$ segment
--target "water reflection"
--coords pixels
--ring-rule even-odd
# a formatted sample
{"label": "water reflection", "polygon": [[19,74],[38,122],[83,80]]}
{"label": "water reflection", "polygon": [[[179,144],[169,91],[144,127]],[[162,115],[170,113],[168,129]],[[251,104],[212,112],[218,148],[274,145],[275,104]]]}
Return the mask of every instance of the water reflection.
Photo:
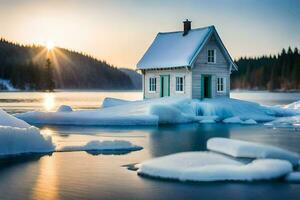
{"label": "water reflection", "polygon": [[32,189],[32,197],[33,199],[42,200],[50,200],[59,199],[58,196],[58,183],[57,170],[57,166],[59,166],[59,163],[57,163],[57,158],[59,157],[53,156],[50,158],[48,157],[44,157],[40,159],[39,165],[38,176],[36,180],[36,182]]}
{"label": "water reflection", "polygon": [[230,133],[229,129],[226,125],[214,124],[188,124],[190,125],[165,126],[161,126],[153,130],[149,136],[149,146],[152,157],[156,157],[174,153],[186,151],[197,151],[206,149],[206,142],[209,138],[216,137],[229,137]]}

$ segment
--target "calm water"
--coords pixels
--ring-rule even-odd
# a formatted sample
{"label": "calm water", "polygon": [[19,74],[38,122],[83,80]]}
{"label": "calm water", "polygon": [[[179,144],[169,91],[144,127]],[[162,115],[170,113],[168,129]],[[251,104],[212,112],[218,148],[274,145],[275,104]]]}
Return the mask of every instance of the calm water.
{"label": "calm water", "polygon": [[[81,144],[93,139],[124,139],[144,147],[143,150],[123,155],[92,155],[86,152],[55,153],[50,156],[19,158],[13,160],[0,162],[0,199],[129,199],[250,199],[300,199],[300,184],[276,182],[263,182],[249,183],[235,182],[201,183],[197,184],[156,180],[137,176],[136,172],[127,170],[123,165],[134,163],[139,163],[150,158],[178,152],[204,150],[207,139],[217,136],[234,138],[270,144],[285,148],[300,153],[300,132],[294,131],[268,129],[262,125],[250,126],[215,124],[187,124],[189,125],[150,127],[72,127],[68,126],[54,127],[41,127],[42,131],[52,135],[57,145]],[[61,104],[71,105],[74,109],[86,109],[99,107],[103,98],[107,96],[119,98],[138,99],[142,96],[140,92],[65,92],[61,91],[53,94],[35,93],[0,93],[0,107],[12,113],[33,110],[54,110]],[[232,93],[232,97],[256,101],[269,105],[290,103],[300,99],[300,93],[252,93],[247,92],[239,93]]]}

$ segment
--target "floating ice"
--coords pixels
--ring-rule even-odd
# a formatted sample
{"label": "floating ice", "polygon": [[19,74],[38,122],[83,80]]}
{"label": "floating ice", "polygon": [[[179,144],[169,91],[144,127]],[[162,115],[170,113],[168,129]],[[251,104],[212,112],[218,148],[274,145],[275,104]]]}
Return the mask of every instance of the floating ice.
{"label": "floating ice", "polygon": [[0,156],[4,156],[11,155],[26,153],[40,153],[51,152],[54,150],[54,146],[50,137],[45,136],[41,135],[39,129],[28,124],[27,123],[8,114],[4,111],[0,109]]}
{"label": "floating ice", "polygon": [[299,130],[300,128],[300,115],[296,115],[298,116],[286,117],[279,118],[273,121],[264,124],[267,126],[275,128],[286,128],[290,129]]}
{"label": "floating ice", "polygon": [[252,158],[268,158],[286,160],[290,162],[294,166],[299,164],[299,160],[300,158],[298,154],[276,147],[271,146],[267,145],[250,142],[231,139],[223,138],[212,138],[207,141],[207,149],[235,157]]}
{"label": "floating ice", "polygon": [[57,112],[72,112],[73,111],[71,106],[66,105],[62,105],[58,108]]}
{"label": "floating ice", "polygon": [[94,140],[89,142],[84,145],[80,146],[66,146],[59,149],[57,150],[60,151],[64,151],[62,152],[69,151],[133,151],[140,150],[143,148],[142,147],[135,145],[134,146],[131,142],[123,140],[103,141]]}
{"label": "floating ice", "polygon": [[291,182],[300,182],[300,172],[298,171],[294,172],[292,172],[288,174],[285,178],[286,181]]}
{"label": "floating ice", "polygon": [[166,97],[162,98],[137,101],[127,101],[110,98],[106,98],[101,109],[89,110],[81,110],[70,112],[29,112],[16,114],[15,116],[29,123],[36,124],[61,125],[155,125],[167,123],[172,124],[198,122],[202,120],[210,118],[216,121],[220,121],[224,120],[225,123],[229,123],[254,124],[254,122],[266,122],[275,120],[277,116],[293,116],[298,110],[289,111],[292,109],[286,109],[278,107],[268,107],[262,106],[256,103],[228,98],[224,98],[206,99],[202,101],[196,99],[192,99],[181,97]]}
{"label": "floating ice", "polygon": [[30,126],[30,125],[22,120],[18,119],[15,117],[11,115],[10,115],[4,111],[5,110],[0,109],[0,125],[3,126],[8,126],[22,128],[29,128]]}
{"label": "floating ice", "polygon": [[244,122],[239,118],[241,117],[229,117],[231,118],[227,118],[222,121],[225,123],[239,123],[240,124]]}
{"label": "floating ice", "polygon": [[256,121],[252,119],[250,119],[243,121],[242,124],[251,125],[257,124],[257,122]]}
{"label": "floating ice", "polygon": [[141,163],[137,174],[161,178],[181,180],[182,181],[219,181],[232,180],[241,181],[264,180],[275,179],[284,176],[292,171],[292,165],[288,162],[283,160],[269,159],[256,160],[248,164],[241,163],[223,155],[217,154],[210,152],[187,152],[183,153],[179,153],[157,158]]}
{"label": "floating ice", "polygon": [[130,101],[129,101],[121,99],[107,97],[103,100],[102,107],[103,108],[104,108],[116,106],[122,105],[132,102]]}

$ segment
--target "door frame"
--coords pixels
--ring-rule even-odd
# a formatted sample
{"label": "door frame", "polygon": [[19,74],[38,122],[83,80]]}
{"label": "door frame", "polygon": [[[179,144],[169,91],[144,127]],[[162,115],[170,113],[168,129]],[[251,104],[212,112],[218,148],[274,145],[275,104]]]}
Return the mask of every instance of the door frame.
{"label": "door frame", "polygon": [[164,81],[163,80],[166,76],[168,79],[168,89],[167,96],[170,96],[170,75],[160,75],[160,97],[164,97],[163,94],[163,85],[164,87],[163,83]]}
{"label": "door frame", "polygon": [[212,98],[212,75],[208,74],[202,74],[201,77],[201,99],[202,99],[206,98],[204,96],[205,94],[204,90],[205,92],[205,83],[204,79],[207,77],[209,78],[208,83],[207,90],[208,88],[208,96],[207,98]]}

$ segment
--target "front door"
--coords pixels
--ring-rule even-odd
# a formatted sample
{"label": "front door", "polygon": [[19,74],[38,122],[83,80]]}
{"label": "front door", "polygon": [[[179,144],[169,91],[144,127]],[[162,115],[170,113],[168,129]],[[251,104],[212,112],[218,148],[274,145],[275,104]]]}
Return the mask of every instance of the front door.
{"label": "front door", "polygon": [[160,97],[170,96],[170,76],[168,75],[161,75],[160,78],[160,85],[161,83],[160,92]]}
{"label": "front door", "polygon": [[201,78],[201,95],[202,93],[201,97],[202,99],[205,98],[211,98],[211,75],[202,75]]}

